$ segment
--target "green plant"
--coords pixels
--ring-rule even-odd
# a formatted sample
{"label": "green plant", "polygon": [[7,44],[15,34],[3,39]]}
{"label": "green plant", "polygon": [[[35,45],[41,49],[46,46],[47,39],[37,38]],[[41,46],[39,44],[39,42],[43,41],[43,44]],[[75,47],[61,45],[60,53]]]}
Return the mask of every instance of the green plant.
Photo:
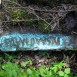
{"label": "green plant", "polygon": [[69,76],[70,72],[70,68],[65,68],[63,72],[62,70],[60,71],[59,72],[59,76],[66,77],[71,77]]}
{"label": "green plant", "polygon": [[10,11],[9,10],[10,17],[11,15],[12,20],[23,20],[28,19],[26,20],[31,19],[35,18],[36,17],[32,14],[29,14],[26,10],[22,9],[14,9]]}
{"label": "green plant", "polygon": [[65,63],[61,62],[60,63],[56,63],[52,66],[54,67],[51,67],[51,71],[52,70],[54,75],[58,77],[70,77],[71,76],[70,72],[71,74],[70,69],[69,67],[65,67]]}
{"label": "green plant", "polygon": [[6,53],[4,53],[5,58],[9,60],[9,61],[13,59],[14,59],[15,55],[14,57],[11,53],[11,55]]}
{"label": "green plant", "polygon": [[26,71],[27,77],[39,77],[39,74],[37,73],[38,71],[33,67],[29,68],[27,68],[27,73]]}
{"label": "green plant", "polygon": [[72,77],[77,77],[77,69],[76,69]]}
{"label": "green plant", "polygon": [[41,66],[40,68],[39,66],[38,72],[39,76],[44,77],[52,77],[51,71],[48,66]]}
{"label": "green plant", "polygon": [[[28,64],[32,61],[28,60],[27,62],[25,61],[27,63],[23,64],[25,63],[22,63],[22,66],[27,68],[24,68],[24,70],[20,67],[18,67],[20,66],[14,63],[8,62],[7,62],[0,65],[1,69],[0,67],[0,77],[73,77],[73,73],[72,75],[69,67],[65,67],[65,63],[61,62],[57,62],[52,64],[52,66],[44,66],[46,65],[41,66],[36,69],[35,67],[31,66],[28,67],[25,65]],[[76,73],[74,76],[75,77],[77,76],[77,75]]]}
{"label": "green plant", "polygon": [[21,64],[22,67],[27,67],[25,66],[29,65],[27,66],[32,65],[32,60],[30,59],[25,60],[27,61],[22,61]]}
{"label": "green plant", "polygon": [[4,63],[2,65],[2,69],[0,71],[0,77],[26,77],[26,75],[23,69],[21,68],[16,64],[9,62]]}

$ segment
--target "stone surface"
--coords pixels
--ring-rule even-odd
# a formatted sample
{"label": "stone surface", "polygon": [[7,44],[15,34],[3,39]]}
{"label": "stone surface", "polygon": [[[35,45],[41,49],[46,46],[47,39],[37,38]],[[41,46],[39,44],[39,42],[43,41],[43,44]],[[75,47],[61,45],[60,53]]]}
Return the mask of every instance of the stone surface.
{"label": "stone surface", "polygon": [[0,50],[4,52],[13,51],[19,51],[34,50],[52,50],[57,49],[55,50],[64,49],[70,49],[68,50],[73,49],[74,49],[74,45],[75,45],[74,41],[75,41],[73,36],[68,36],[60,34],[31,34],[29,33],[25,34],[17,33],[14,33],[10,34],[4,35],[0,37]]}

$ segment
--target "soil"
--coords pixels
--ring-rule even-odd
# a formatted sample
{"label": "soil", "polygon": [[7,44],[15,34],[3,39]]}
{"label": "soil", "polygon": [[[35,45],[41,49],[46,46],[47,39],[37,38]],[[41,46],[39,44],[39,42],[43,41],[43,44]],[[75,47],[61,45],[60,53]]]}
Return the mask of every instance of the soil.
{"label": "soil", "polygon": [[[55,62],[59,62],[63,61],[67,63],[67,64],[72,70],[73,72],[76,68],[77,70],[77,52],[73,51],[74,52],[70,51],[57,51],[59,52],[55,51],[28,51],[24,52],[19,52],[5,53],[0,53],[0,57],[1,55],[0,60],[1,63],[9,61],[16,63],[20,65],[20,63],[23,61],[27,61],[25,60],[31,59],[32,60],[32,66],[35,66],[37,68],[42,65],[50,65],[54,63]],[[9,57],[12,56],[12,58]],[[27,65],[30,66],[31,66],[31,65]],[[10,56],[7,56],[8,55]]]}

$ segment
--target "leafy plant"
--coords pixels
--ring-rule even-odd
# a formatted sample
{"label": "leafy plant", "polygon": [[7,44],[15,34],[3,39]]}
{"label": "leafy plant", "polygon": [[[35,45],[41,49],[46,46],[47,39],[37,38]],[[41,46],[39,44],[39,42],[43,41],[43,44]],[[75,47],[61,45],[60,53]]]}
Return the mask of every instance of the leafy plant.
{"label": "leafy plant", "polygon": [[39,74],[37,73],[38,71],[33,67],[29,68],[28,68],[26,73],[27,75],[27,77],[39,77]]}
{"label": "leafy plant", "polygon": [[23,9],[15,9],[12,11],[10,11],[10,13],[12,20],[21,20],[30,19],[34,18],[34,15],[32,14],[28,14],[28,12]]}
{"label": "leafy plant", "polygon": [[51,69],[50,71],[49,67],[45,66],[41,66],[41,68],[40,66],[38,70],[39,76],[44,77],[51,77],[52,76],[51,73]]}
{"label": "leafy plant", "polygon": [[9,61],[13,59],[14,59],[15,55],[14,57],[11,53],[11,55],[6,53],[4,53],[5,58],[9,60]]}
{"label": "leafy plant", "polygon": [[51,69],[52,71],[53,69],[54,74],[58,76],[59,77],[70,77],[70,72],[71,74],[70,69],[69,67],[65,67],[65,63],[61,62],[59,63],[55,63]]}
{"label": "leafy plant", "polygon": [[77,68],[73,76],[76,77],[77,77]]}
{"label": "leafy plant", "polygon": [[21,68],[16,64],[14,64],[10,62],[7,62],[2,64],[2,69],[0,71],[0,77],[26,77],[26,75],[23,69]]}
{"label": "leafy plant", "polygon": [[59,76],[66,77],[71,77],[69,76],[70,72],[70,68],[65,68],[64,71],[59,71]]}
{"label": "leafy plant", "polygon": [[30,59],[25,60],[27,61],[22,61],[21,64],[22,67],[26,67],[28,65],[32,65],[32,60]]}
{"label": "leafy plant", "polygon": [[[70,68],[69,67],[65,67],[65,63],[61,62],[52,63],[54,64],[51,66],[41,66],[36,69],[36,68],[32,66],[28,67],[26,65],[32,61],[29,60],[27,61],[26,61],[23,63],[22,64],[23,67],[25,67],[27,68],[24,68],[24,70],[20,67],[18,67],[20,66],[14,63],[8,62],[1,64],[0,68],[1,66],[0,71],[0,77],[73,77],[71,74]],[[75,77],[77,76],[76,74],[74,77]]]}

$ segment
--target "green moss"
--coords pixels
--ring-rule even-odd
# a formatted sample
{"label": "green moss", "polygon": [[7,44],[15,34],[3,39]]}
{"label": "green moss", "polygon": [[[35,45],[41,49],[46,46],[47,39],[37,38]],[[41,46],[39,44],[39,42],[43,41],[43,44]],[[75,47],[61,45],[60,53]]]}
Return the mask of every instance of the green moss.
{"label": "green moss", "polygon": [[34,15],[32,14],[28,14],[25,10],[21,9],[16,9],[10,12],[10,13],[12,20],[20,20],[29,19],[33,19],[34,17]]}
{"label": "green moss", "polygon": [[12,0],[10,1],[6,2],[8,1],[4,2],[4,5],[8,7],[12,7],[15,6],[13,7],[17,6],[18,1],[16,0]]}
{"label": "green moss", "polygon": [[44,21],[43,20],[39,20],[38,23],[38,27],[41,32],[45,33],[49,33],[50,32],[50,28],[48,24]]}

